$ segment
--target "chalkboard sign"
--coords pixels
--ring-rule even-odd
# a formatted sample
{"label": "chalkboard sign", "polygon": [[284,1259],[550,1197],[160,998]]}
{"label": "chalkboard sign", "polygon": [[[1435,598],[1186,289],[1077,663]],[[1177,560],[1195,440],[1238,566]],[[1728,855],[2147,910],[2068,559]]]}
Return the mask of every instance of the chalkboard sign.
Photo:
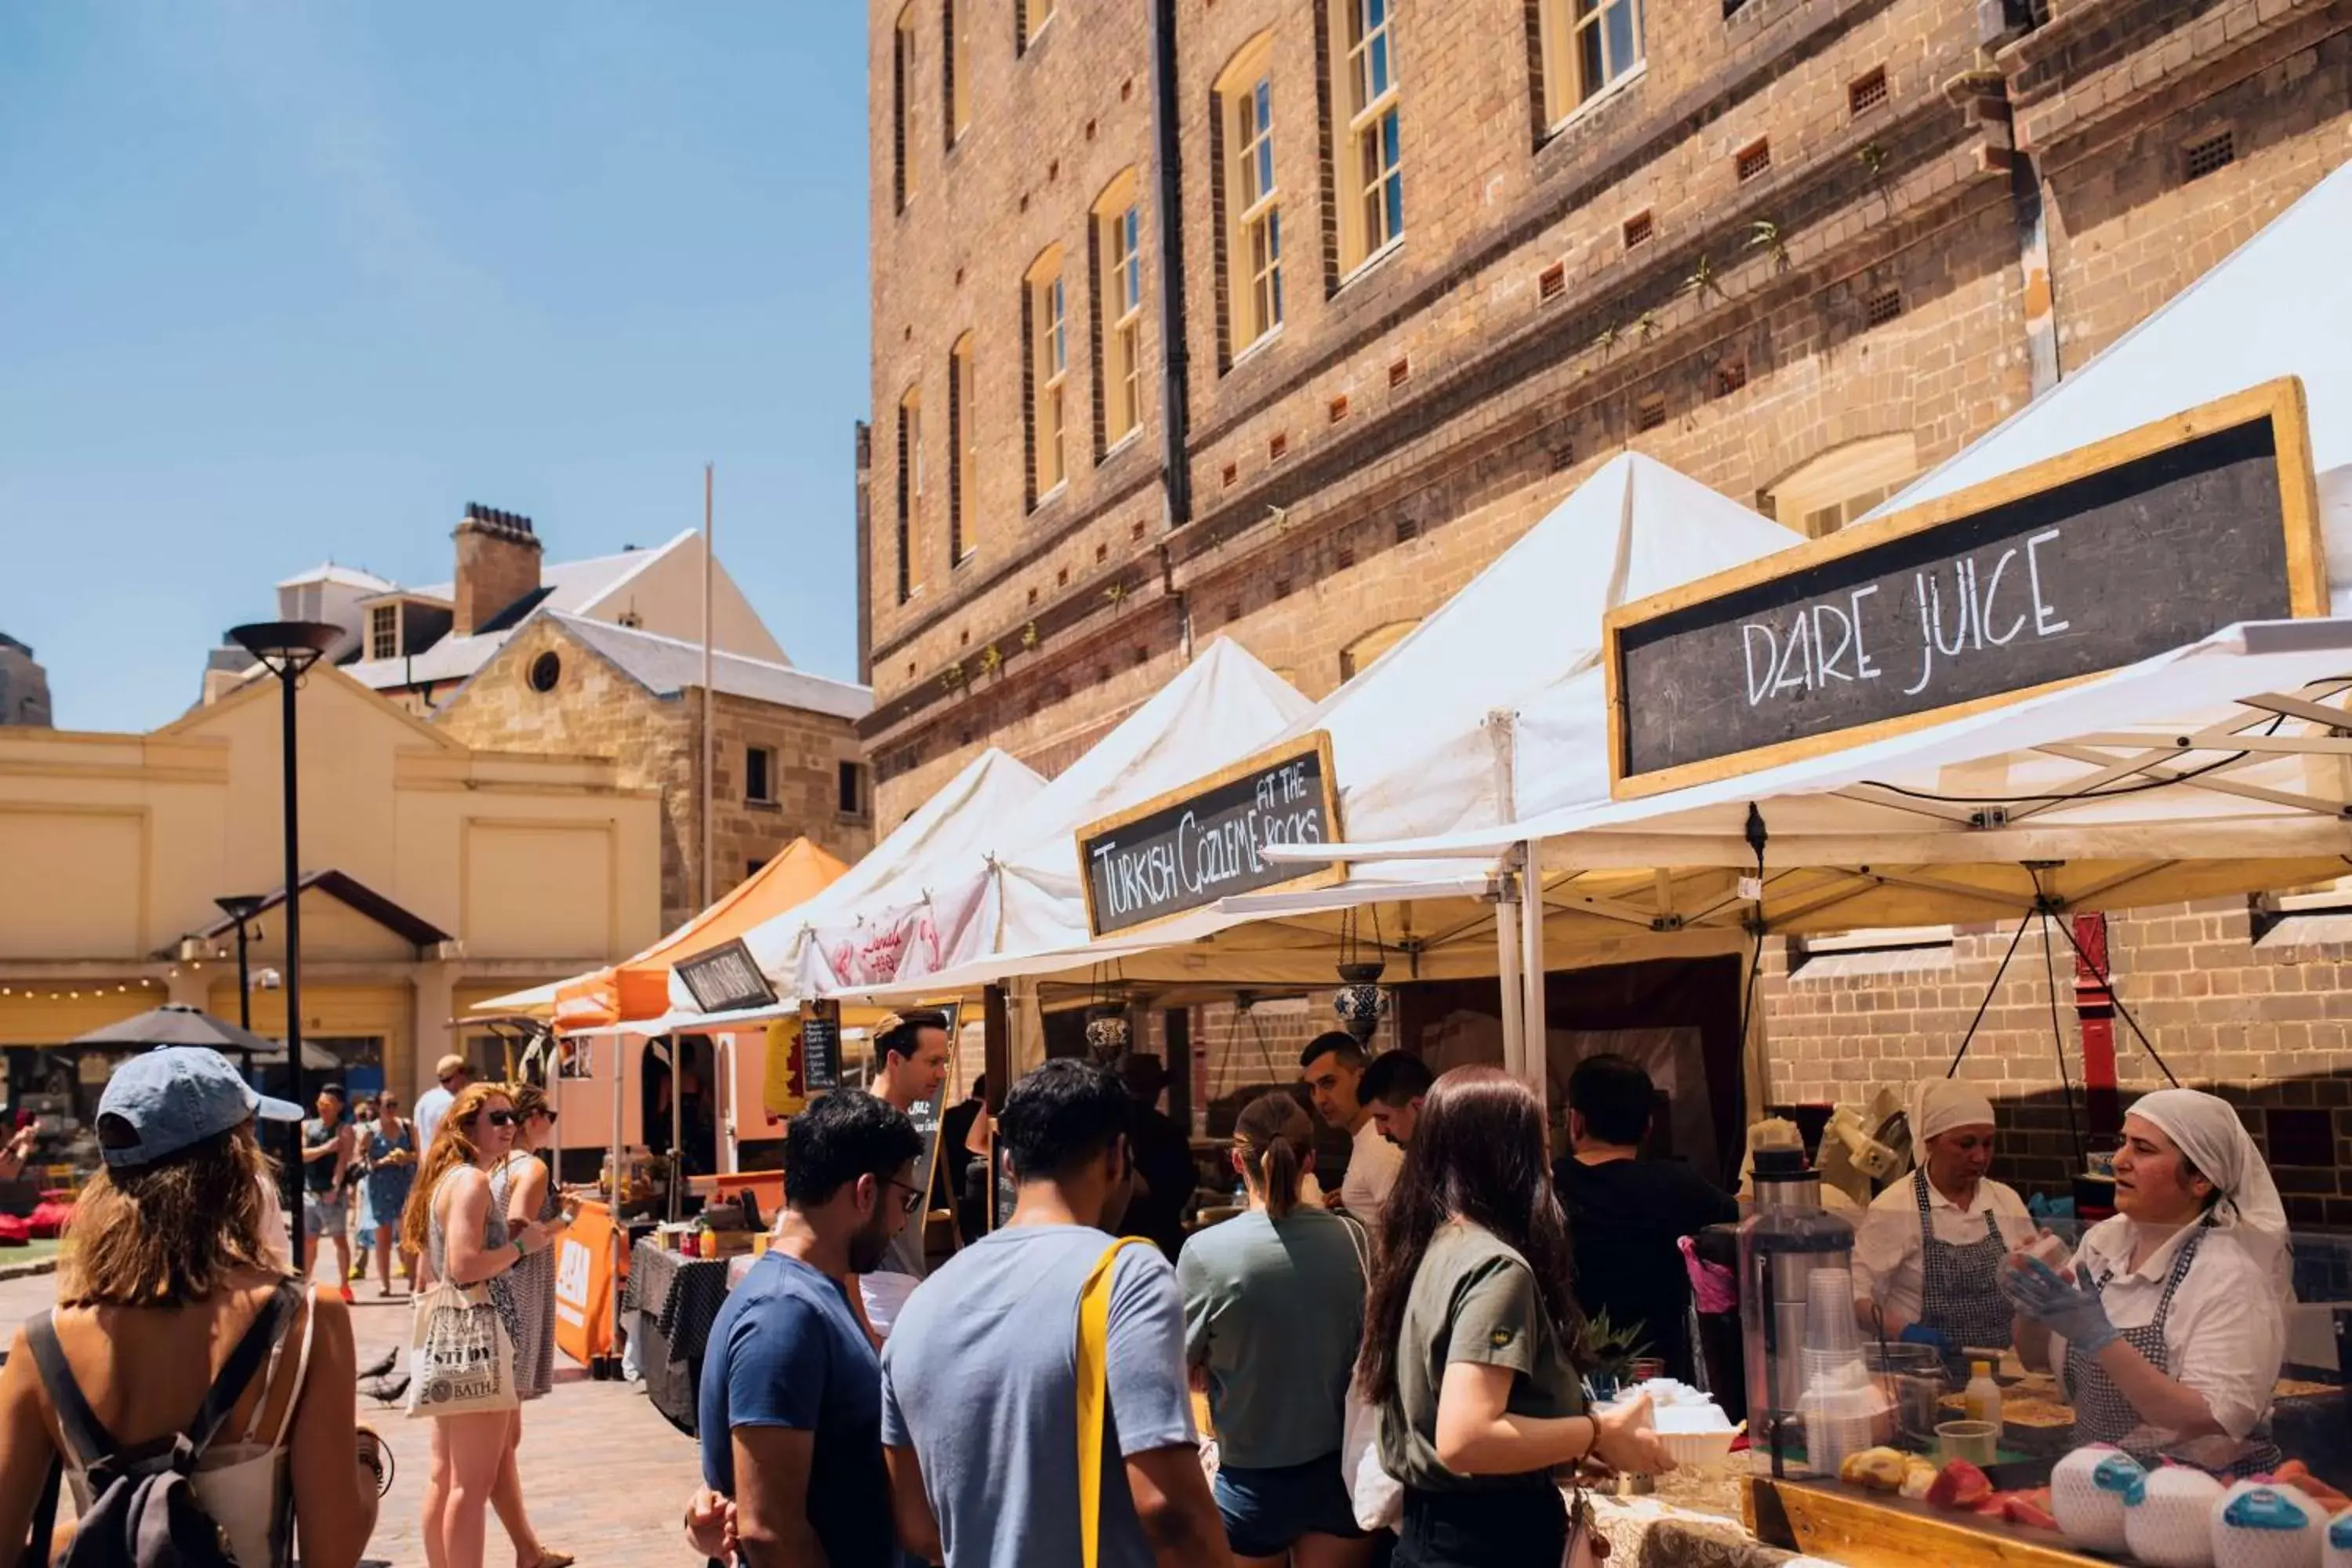
{"label": "chalkboard sign", "polygon": [[744,942],[738,938],[677,963],[674,969],[702,1013],[710,1014],[772,1005],[778,998]]}
{"label": "chalkboard sign", "polygon": [[839,1087],[841,1029],[838,1001],[828,999],[808,999],[801,1002],[803,1067],[803,1088],[811,1097]]}
{"label": "chalkboard sign", "polygon": [[2240,621],[2326,614],[2326,580],[2300,382],[2289,377],[1611,613],[1605,624],[1613,793],[1639,796],[1847,746],[2002,703],[2183,646]]}
{"label": "chalkboard sign", "polygon": [[1142,805],[1083,827],[1076,836],[1090,928],[1096,937],[1130,930],[1239,894],[1281,886],[1327,886],[1344,878],[1345,866],[1308,867],[1266,860],[1258,852],[1268,844],[1336,842],[1341,836],[1328,735],[1318,731],[1251,758]]}

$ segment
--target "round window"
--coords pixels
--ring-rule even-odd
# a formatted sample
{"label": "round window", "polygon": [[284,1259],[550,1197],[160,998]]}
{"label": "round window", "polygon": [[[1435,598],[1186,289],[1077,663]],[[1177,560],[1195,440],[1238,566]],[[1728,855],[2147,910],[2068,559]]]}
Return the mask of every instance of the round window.
{"label": "round window", "polygon": [[531,663],[528,675],[530,684],[534,690],[542,693],[551,692],[559,683],[562,672],[560,657],[553,651],[541,653]]}

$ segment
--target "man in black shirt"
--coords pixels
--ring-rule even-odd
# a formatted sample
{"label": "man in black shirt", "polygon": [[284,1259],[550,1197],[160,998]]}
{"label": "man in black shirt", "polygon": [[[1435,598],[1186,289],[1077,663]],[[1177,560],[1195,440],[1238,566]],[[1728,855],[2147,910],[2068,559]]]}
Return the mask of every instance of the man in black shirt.
{"label": "man in black shirt", "polygon": [[1172,1264],[1177,1260],[1185,1238],[1183,1218],[1193,1199],[1198,1179],[1187,1134],[1157,1106],[1169,1078],[1161,1058],[1153,1053],[1128,1052],[1118,1062],[1119,1075],[1136,1103],[1136,1120],[1128,1135],[1132,1161],[1139,1180],[1128,1205],[1118,1234],[1151,1239]]}
{"label": "man in black shirt", "polygon": [[1554,1176],[1570,1226],[1579,1304],[1589,1316],[1605,1310],[1613,1330],[1625,1331],[1635,1326],[1671,1376],[1687,1382],[1693,1378],[1693,1356],[1685,1323],[1691,1289],[1677,1239],[1711,1225],[1738,1219],[1737,1200],[1713,1187],[1679,1160],[1643,1161],[1638,1155],[1652,1118],[1656,1091],[1643,1069],[1624,1057],[1604,1052],[1579,1063],[1569,1083],[1570,1131],[1575,1153],[1555,1164]]}

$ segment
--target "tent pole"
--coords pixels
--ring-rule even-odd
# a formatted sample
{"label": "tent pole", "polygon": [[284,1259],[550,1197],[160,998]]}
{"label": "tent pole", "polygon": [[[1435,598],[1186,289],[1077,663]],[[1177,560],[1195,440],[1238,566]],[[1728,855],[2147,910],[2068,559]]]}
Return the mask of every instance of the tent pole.
{"label": "tent pole", "polygon": [[[1499,1009],[1502,1023],[1504,1068],[1514,1077],[1525,1078],[1527,1058],[1524,1031],[1524,984],[1521,973],[1520,894],[1524,880],[1511,875],[1515,850],[1503,856],[1501,888],[1496,909]],[[1483,721],[1493,754],[1496,808],[1499,823],[1516,820],[1515,724],[1511,710],[1491,709]]]}
{"label": "tent pole", "polygon": [[1521,966],[1526,1005],[1523,1047],[1526,1063],[1525,1079],[1536,1092],[1547,1118],[1548,1033],[1546,1013],[1545,902],[1542,889],[1539,844],[1531,840],[1523,845],[1522,894],[1520,921],[1523,953]]}
{"label": "tent pole", "polygon": [[[612,1060],[611,1184],[605,1197],[609,1205],[608,1274],[611,1303],[606,1353],[609,1358],[620,1355],[623,1323],[624,1267],[628,1259],[627,1234],[623,1218],[625,1171],[623,1136],[625,1037],[617,1030],[610,1036]],[[593,1051],[593,1037],[590,1042],[586,1047]]]}

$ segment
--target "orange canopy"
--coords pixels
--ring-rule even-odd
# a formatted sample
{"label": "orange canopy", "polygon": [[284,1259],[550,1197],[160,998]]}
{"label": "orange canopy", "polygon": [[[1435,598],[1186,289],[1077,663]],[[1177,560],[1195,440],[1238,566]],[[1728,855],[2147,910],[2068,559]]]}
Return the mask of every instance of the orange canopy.
{"label": "orange canopy", "polygon": [[624,963],[599,970],[564,984],[557,990],[553,1021],[558,1032],[606,1026],[620,1022],[657,1017],[669,1011],[669,977],[674,964],[744,935],[753,928],[807,901],[845,873],[848,866],[802,836],[736,888],[669,935]]}

